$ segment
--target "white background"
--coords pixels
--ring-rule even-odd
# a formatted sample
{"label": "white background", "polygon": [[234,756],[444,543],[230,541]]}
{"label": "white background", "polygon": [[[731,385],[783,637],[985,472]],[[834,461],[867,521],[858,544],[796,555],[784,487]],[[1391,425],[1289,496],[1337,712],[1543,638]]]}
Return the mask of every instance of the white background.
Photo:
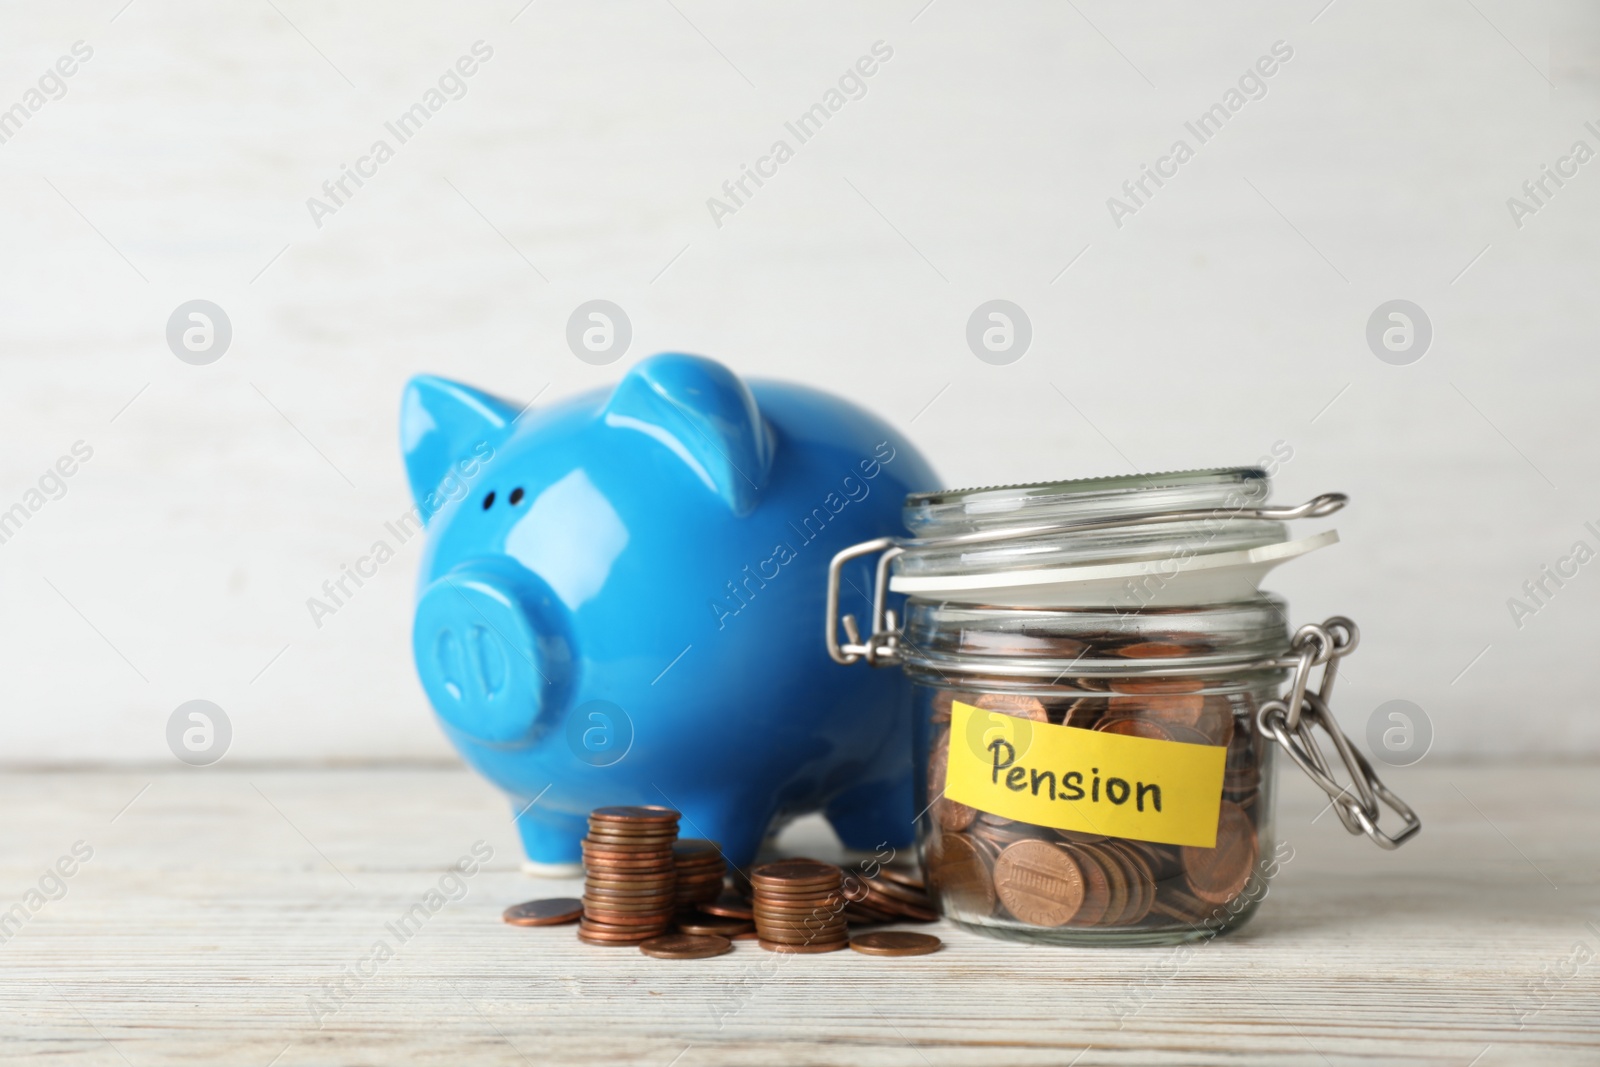
{"label": "white background", "polygon": [[[795,378],[847,394],[907,428],[951,486],[1253,462],[1280,439],[1293,447],[1276,499],[1342,489],[1354,503],[1336,522],[1345,542],[1277,574],[1298,620],[1348,612],[1365,630],[1336,704],[1356,733],[1384,700],[1413,699],[1434,721],[1437,753],[1600,752],[1591,694],[1600,562],[1589,564],[1519,630],[1506,601],[1599,521],[1595,350],[1600,161],[1591,162],[1518,228],[1505,201],[1580,138],[1600,150],[1595,29],[1566,7],[1498,0],[1170,3],[740,4],[708,1],[421,3],[107,1],[6,7],[0,18],[0,108],[11,106],[78,39],[95,55],[0,151],[0,510],[81,439],[95,455],[0,551],[0,656],[6,680],[0,763],[169,760],[164,727],[174,706],[198,696],[220,703],[234,723],[233,761],[447,757],[414,676],[408,642],[416,541],[318,630],[305,603],[409,506],[396,440],[397,397],[409,374],[441,372],[517,398],[558,396],[612,382],[636,359],[666,348],[710,354],[747,375]],[[495,55],[352,200],[317,228],[305,203],[480,38]],[[1208,145],[1119,229],[1105,204],[1280,39],[1295,54]],[[894,56],[736,215],[715,226],[705,201],[758,157],[878,39]],[[1410,367],[1380,363],[1363,338],[1372,310],[1393,297],[1416,301],[1434,322],[1433,348]],[[989,367],[966,348],[967,316],[992,297],[1016,301],[1033,321],[1033,346],[1017,364]],[[215,300],[232,318],[232,348],[210,367],[180,363],[163,338],[168,314],[191,298]],[[626,308],[635,340],[621,363],[591,368],[565,347],[568,314],[594,297]]]}

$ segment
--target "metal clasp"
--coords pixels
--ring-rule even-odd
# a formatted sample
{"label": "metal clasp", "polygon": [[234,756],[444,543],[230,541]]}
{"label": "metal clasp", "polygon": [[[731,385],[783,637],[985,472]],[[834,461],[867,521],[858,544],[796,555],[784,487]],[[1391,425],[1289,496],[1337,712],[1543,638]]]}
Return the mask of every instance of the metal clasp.
{"label": "metal clasp", "polygon": [[[1396,849],[1420,831],[1421,823],[1415,812],[1383,784],[1366,758],[1353,747],[1330,711],[1329,703],[1339,661],[1356,648],[1360,631],[1350,619],[1335,615],[1320,625],[1301,626],[1290,644],[1296,659],[1288,700],[1272,700],[1262,704],[1257,717],[1260,728],[1278,742],[1302,770],[1326,793],[1345,829],[1353,834],[1363,833],[1385,850]],[[1314,732],[1318,725],[1330,737],[1351,781],[1343,786],[1332,775],[1329,764]],[[1393,837],[1379,828],[1380,802],[1402,818],[1404,825]],[[1317,691],[1308,689],[1309,675],[1317,665],[1325,668]]]}
{"label": "metal clasp", "polygon": [[[831,659],[843,665],[853,664],[863,658],[874,668],[899,663],[899,624],[894,611],[887,606],[889,577],[891,564],[904,550],[893,537],[884,537],[852,546],[837,553],[829,564],[826,605],[826,642]],[[882,553],[878,561],[874,586],[871,628],[864,642],[854,615],[839,617],[840,587],[844,564],[873,553]],[[841,624],[848,640],[844,645],[837,640]]]}
{"label": "metal clasp", "polygon": [[[1343,493],[1323,493],[1299,505],[1222,509],[1183,509],[1132,516],[1128,515],[1030,525],[1015,525],[943,537],[917,539],[882,537],[846,548],[834,556],[829,564],[825,624],[826,647],[833,661],[848,666],[864,658],[873,667],[898,664],[900,635],[896,615],[887,605],[890,567],[908,549],[973,545],[1051,534],[1092,531],[1167,523],[1224,520],[1262,520],[1279,521],[1330,516],[1344,507],[1349,498]],[[853,615],[839,616],[840,586],[844,564],[873,553],[881,553],[876,569],[871,627],[865,640]],[[841,625],[848,641],[838,641]]]}

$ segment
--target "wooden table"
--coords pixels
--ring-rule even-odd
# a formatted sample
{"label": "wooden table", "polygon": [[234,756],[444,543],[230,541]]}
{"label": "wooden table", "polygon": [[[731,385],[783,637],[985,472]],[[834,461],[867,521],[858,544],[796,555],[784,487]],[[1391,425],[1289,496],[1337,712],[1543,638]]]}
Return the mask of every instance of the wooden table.
{"label": "wooden table", "polygon": [[[1278,834],[1296,850],[1252,924],[1232,937],[1175,949],[1073,950],[991,941],[938,924],[947,947],[931,957],[879,960],[852,953],[777,958],[746,942],[716,960],[675,963],[577,943],[572,928],[513,929],[498,920],[505,905],[534,896],[575,895],[576,882],[536,882],[523,873],[507,810],[489,788],[457,767],[5,773],[0,780],[5,825],[0,873],[0,1058],[18,1062],[221,1065],[547,1063],[736,1064],[1412,1064],[1467,1065],[1600,1063],[1600,768],[1427,762],[1388,777],[1425,817],[1424,834],[1394,855],[1347,836],[1292,767],[1283,775]],[[797,824],[780,842],[792,850],[823,851],[821,824]],[[479,843],[493,854],[469,879],[445,873]],[[45,873],[60,859],[70,878]]]}

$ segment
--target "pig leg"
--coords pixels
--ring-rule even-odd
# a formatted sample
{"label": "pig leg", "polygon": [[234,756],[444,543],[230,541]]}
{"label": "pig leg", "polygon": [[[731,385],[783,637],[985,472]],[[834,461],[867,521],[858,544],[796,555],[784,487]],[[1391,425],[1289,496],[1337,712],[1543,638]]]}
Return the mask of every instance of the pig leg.
{"label": "pig leg", "polygon": [[[533,873],[547,873],[553,876],[569,876],[573,865],[581,863],[580,841],[586,833],[586,822],[584,818],[546,810],[526,799],[513,798],[514,820]],[[540,868],[551,868],[547,872]]]}
{"label": "pig leg", "polygon": [[846,848],[871,852],[886,847],[894,849],[906,848],[915,840],[915,810],[910,768],[903,775],[893,779],[871,781],[854,787],[834,797],[826,806],[825,815]]}

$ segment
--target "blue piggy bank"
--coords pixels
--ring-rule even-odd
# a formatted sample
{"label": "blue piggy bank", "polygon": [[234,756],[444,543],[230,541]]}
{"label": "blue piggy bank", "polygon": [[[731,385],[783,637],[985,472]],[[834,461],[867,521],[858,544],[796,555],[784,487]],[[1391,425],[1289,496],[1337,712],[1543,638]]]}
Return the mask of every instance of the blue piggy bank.
{"label": "blue piggy bank", "polygon": [[[793,384],[742,381],[723,365],[698,357],[666,353],[639,362],[616,387],[530,409],[445,379],[419,375],[405,389],[400,430],[409,483],[428,530],[412,639],[418,674],[444,729],[469,764],[509,795],[527,857],[555,873],[579,861],[588,811],[608,804],[659,804],[682,812],[682,834],[716,840],[734,865],[750,862],[768,831],[794,815],[821,810],[849,848],[905,847],[913,836],[911,736],[900,671],[854,671],[831,662],[823,641],[826,568],[841,547],[899,531],[903,497],[937,485],[930,467],[901,435],[880,419],[831,395]],[[845,573],[843,610],[868,618],[872,577],[864,561]]]}

